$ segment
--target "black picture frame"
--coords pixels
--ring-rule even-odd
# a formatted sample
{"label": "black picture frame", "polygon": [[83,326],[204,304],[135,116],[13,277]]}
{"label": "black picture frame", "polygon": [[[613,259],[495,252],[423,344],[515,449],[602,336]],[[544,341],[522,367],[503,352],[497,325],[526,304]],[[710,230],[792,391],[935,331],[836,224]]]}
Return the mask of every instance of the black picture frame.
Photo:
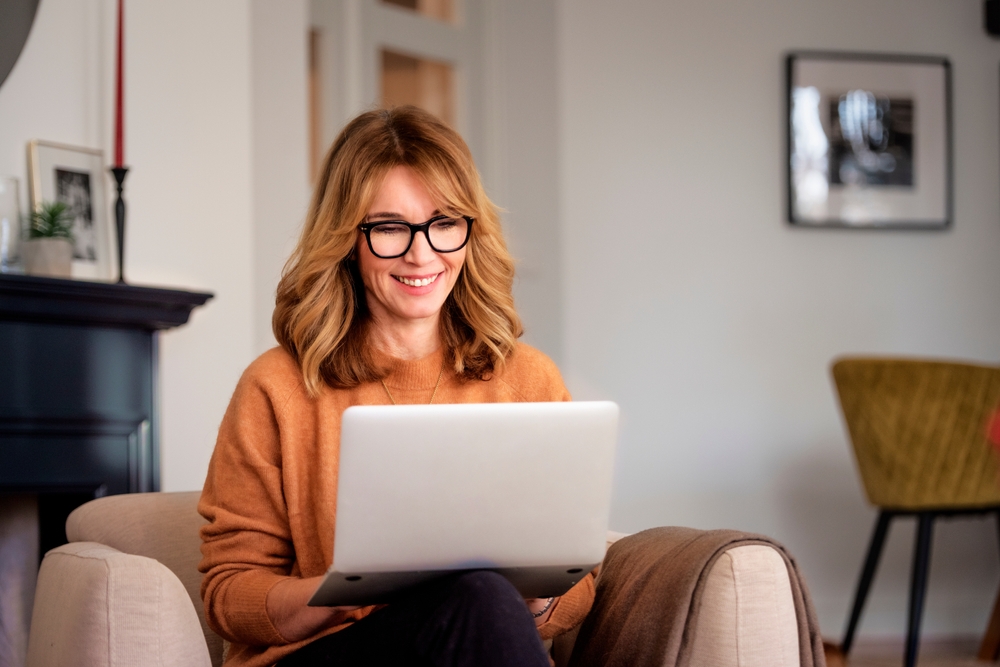
{"label": "black picture frame", "polygon": [[786,54],[786,215],[791,226],[807,228],[837,228],[945,230],[953,225],[953,160],[951,64],[944,56],[825,51],[796,51]]}

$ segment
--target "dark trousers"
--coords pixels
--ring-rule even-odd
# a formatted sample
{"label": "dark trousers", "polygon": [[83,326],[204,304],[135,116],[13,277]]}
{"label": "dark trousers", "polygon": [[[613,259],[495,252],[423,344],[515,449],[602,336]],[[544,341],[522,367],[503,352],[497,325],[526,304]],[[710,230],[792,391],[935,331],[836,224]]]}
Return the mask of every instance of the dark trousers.
{"label": "dark trousers", "polygon": [[476,571],[454,576],[422,586],[341,631],[314,641],[278,662],[278,667],[363,666],[506,667],[549,667],[549,661],[540,639],[533,619],[517,590],[502,576],[492,572]]}

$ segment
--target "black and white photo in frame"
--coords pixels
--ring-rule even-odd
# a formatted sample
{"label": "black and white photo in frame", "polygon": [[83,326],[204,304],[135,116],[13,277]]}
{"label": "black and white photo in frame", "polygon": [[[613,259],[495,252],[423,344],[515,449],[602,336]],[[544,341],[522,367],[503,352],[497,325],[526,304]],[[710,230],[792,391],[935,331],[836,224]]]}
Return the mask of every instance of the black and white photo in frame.
{"label": "black and white photo in frame", "polygon": [[44,202],[61,202],[66,204],[73,221],[73,246],[72,278],[111,281],[117,280],[114,258],[114,236],[107,204],[109,181],[104,165],[103,154],[100,150],[70,146],[37,140],[32,140],[28,146],[29,192],[31,210],[35,210]]}
{"label": "black and white photo in frame", "polygon": [[794,225],[879,228],[942,229],[952,224],[950,85],[950,65],[946,58],[928,56],[826,52],[796,52],[786,57],[787,115],[788,220]]}

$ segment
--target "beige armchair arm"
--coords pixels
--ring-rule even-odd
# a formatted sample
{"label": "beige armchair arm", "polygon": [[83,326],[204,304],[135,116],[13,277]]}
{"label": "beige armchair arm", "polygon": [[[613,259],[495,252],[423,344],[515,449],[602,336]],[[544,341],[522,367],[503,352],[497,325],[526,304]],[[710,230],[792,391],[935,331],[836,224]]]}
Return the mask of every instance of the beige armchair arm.
{"label": "beige armchair arm", "polygon": [[[693,619],[694,626],[689,629],[690,645],[686,652],[690,657],[688,667],[791,667],[800,665],[799,630],[787,564],[778,551],[767,545],[753,544],[729,549],[715,561],[706,579],[697,615]],[[578,631],[554,639],[553,654],[557,667],[569,666]],[[695,568],[689,572],[678,574],[682,578],[699,578],[703,571]],[[609,545],[624,535],[609,536]]]}
{"label": "beige armchair arm", "polygon": [[27,667],[137,667],[141,665],[158,665],[164,667],[211,667],[211,661],[199,621],[191,600],[178,578],[162,564],[150,558],[122,553],[110,547],[92,542],[76,542],[54,549],[45,556],[38,575],[27,658]]}

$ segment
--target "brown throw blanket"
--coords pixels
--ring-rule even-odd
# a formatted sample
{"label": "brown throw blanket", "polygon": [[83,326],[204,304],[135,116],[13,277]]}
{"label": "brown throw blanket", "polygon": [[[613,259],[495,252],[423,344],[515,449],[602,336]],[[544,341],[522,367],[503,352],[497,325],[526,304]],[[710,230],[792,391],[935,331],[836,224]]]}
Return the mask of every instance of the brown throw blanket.
{"label": "brown throw blanket", "polygon": [[776,548],[787,564],[799,630],[800,664],[804,667],[825,667],[822,640],[811,599],[794,561],[780,544],[765,536],[730,530],[705,531],[688,528],[665,527],[647,530],[622,539],[611,546],[602,565],[593,608],[581,628],[570,661],[571,667],[683,667],[689,662],[694,622],[698,615],[705,581],[717,558],[728,549],[749,544],[763,544]]}

